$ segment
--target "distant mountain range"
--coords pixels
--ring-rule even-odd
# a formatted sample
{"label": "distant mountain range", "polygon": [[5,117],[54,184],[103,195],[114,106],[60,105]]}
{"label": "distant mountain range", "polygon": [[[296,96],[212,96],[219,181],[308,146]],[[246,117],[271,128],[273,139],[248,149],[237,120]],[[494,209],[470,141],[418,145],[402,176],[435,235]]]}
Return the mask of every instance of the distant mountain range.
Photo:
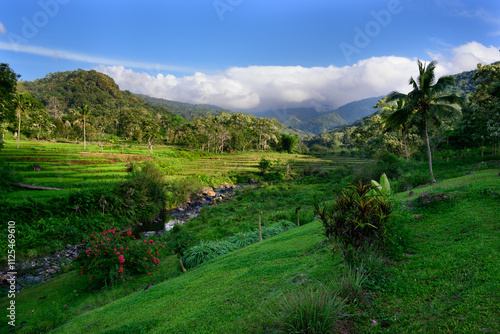
{"label": "distant mountain range", "polygon": [[134,94],[137,96],[141,97],[144,101],[153,106],[161,106],[167,108],[174,113],[181,116],[187,120],[191,120],[196,117],[204,117],[210,115],[217,116],[224,112],[229,113],[233,113],[230,111],[214,105],[204,104],[192,104],[174,101],[161,98],[156,98],[141,94]]}
{"label": "distant mountain range", "polygon": [[374,112],[374,105],[384,96],[368,98],[346,104],[334,110],[323,112],[319,112],[314,108],[293,108],[275,109],[259,113],[255,113],[256,116],[271,118],[275,118],[285,125],[311,134],[319,134],[330,130],[336,127],[353,122]]}

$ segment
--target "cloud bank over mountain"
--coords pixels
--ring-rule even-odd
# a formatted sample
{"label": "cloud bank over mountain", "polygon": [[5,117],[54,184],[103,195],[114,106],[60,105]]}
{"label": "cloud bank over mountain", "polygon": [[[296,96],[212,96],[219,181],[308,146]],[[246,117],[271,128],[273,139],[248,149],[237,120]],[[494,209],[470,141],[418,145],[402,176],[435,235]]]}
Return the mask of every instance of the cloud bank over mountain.
{"label": "cloud bank over mountain", "polygon": [[[177,77],[170,74],[153,76],[145,72],[139,72],[120,66],[110,66],[100,65],[95,69],[112,77],[122,89],[155,97],[197,104],[212,104],[235,111],[261,111],[275,108],[296,107],[336,108],[349,102],[369,97],[384,95],[394,90],[409,92],[408,79],[417,75],[416,59],[392,56],[365,58],[352,66],[336,67],[332,65],[325,67],[279,66],[261,66],[235,67],[209,74],[198,72],[191,76]],[[476,41],[446,50],[446,54],[428,51],[429,58],[422,61],[439,60],[436,72],[438,76],[447,75],[475,69],[478,63],[490,63],[500,60],[499,48],[492,46],[485,46]]]}

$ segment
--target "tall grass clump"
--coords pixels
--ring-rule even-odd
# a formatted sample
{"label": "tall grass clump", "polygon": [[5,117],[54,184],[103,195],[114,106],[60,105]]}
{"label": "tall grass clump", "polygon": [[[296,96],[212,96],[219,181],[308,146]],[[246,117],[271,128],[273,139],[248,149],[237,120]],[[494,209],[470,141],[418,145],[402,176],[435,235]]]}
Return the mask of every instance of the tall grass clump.
{"label": "tall grass clump", "polygon": [[190,248],[185,254],[183,258],[183,262],[186,269],[191,269],[196,267],[203,263],[212,259],[218,256],[224,255],[236,249],[235,245],[226,240],[215,240],[206,242],[202,241],[197,245]]}
{"label": "tall grass clump", "polygon": [[267,306],[265,312],[268,318],[277,328],[280,333],[302,333],[313,334],[332,333],[339,324],[339,321],[347,315],[344,313],[345,305],[344,300],[336,293],[327,290],[323,288],[315,290],[311,287],[288,293],[279,296],[276,300],[270,302]]}
{"label": "tall grass clump", "polygon": [[[257,228],[253,231],[241,232],[237,233],[232,236],[222,240],[206,241],[200,241],[199,244],[192,247],[187,250],[182,258],[183,263],[186,269],[192,269],[218,256],[224,255],[237,249],[242,248],[254,243],[259,242],[259,232]],[[270,238],[291,229],[297,227],[294,223],[282,220],[270,225],[266,226],[261,229],[263,239]]]}

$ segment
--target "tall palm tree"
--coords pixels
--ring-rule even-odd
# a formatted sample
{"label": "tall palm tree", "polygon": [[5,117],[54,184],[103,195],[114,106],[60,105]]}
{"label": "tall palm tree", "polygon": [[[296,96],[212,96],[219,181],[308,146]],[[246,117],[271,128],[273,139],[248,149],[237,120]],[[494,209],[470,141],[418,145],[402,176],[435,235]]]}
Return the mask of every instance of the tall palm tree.
{"label": "tall palm tree", "polygon": [[90,111],[87,105],[86,104],[81,107],[80,108],[79,113],[81,114],[83,121],[83,128],[84,146],[84,151],[86,151],[86,121],[91,112]]}
{"label": "tall palm tree", "polygon": [[406,95],[395,91],[390,93],[387,98],[387,101],[393,101],[406,98],[406,103],[404,107],[396,111],[393,115],[391,121],[395,121],[405,123],[411,120],[416,120],[421,124],[423,133],[425,137],[428,153],[429,167],[432,184],[436,182],[432,168],[432,158],[429,139],[428,130],[430,123],[440,127],[442,120],[449,119],[456,119],[460,114],[461,108],[465,103],[464,99],[454,94],[447,94],[443,93],[446,87],[454,84],[455,80],[453,76],[446,76],[440,77],[436,82],[434,73],[438,61],[433,61],[426,65],[418,59],[419,75],[416,80],[412,76],[408,82],[414,89]]}
{"label": "tall palm tree", "polygon": [[383,113],[383,117],[384,133],[390,132],[395,130],[399,133],[400,128],[402,133],[401,135],[404,146],[405,156],[407,162],[409,161],[407,145],[406,138],[408,129],[410,126],[408,117],[406,117],[407,113],[400,112],[399,114],[395,112],[404,108],[406,103],[406,98],[401,98],[397,100],[396,105],[384,106],[382,107]]}
{"label": "tall palm tree", "polygon": [[17,93],[15,102],[16,104],[18,122],[17,143],[17,148],[19,148],[20,139],[21,133],[20,134],[21,126],[21,122],[22,112],[24,112],[26,116],[26,118],[28,117],[27,110],[30,108],[31,104],[31,95],[26,93],[23,94]]}

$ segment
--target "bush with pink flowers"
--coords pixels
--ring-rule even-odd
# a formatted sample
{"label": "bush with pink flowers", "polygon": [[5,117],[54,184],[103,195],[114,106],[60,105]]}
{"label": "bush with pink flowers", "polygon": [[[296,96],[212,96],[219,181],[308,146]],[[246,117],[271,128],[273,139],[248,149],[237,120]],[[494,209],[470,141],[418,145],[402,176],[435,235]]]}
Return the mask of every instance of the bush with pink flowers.
{"label": "bush with pink flowers", "polygon": [[149,276],[160,263],[159,259],[162,252],[165,248],[162,244],[152,240],[137,240],[130,231],[123,233],[116,232],[116,228],[99,233],[94,233],[88,238],[83,241],[87,243],[87,249],[78,256],[73,263],[75,269],[78,270],[79,275],[84,275],[88,277],[90,286],[94,288],[105,286],[117,281],[123,281],[137,274],[148,273]]}

